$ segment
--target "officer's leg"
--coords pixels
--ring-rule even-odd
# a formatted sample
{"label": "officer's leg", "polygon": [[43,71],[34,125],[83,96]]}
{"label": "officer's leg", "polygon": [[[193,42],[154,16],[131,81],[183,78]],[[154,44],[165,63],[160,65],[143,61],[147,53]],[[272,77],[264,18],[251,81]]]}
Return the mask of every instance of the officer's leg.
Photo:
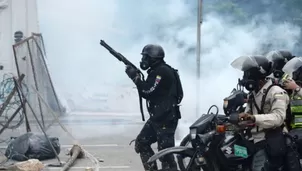
{"label": "officer's leg", "polygon": [[[178,120],[175,120],[168,123],[165,125],[159,125],[157,128],[157,135],[158,149],[159,151],[170,147],[174,147],[175,145],[175,132],[178,122]],[[164,169],[166,169],[171,168],[169,169],[177,168],[177,164],[176,163],[173,155],[168,155],[163,158],[159,160],[162,162],[162,168]]]}
{"label": "officer's leg", "polygon": [[265,149],[267,156],[268,159],[264,166],[265,170],[266,171],[277,171],[283,169],[284,167],[285,162],[284,161],[286,153],[286,149],[285,138],[282,132],[282,129],[281,131],[277,130],[274,130],[266,132],[265,137],[267,145]]}
{"label": "officer's leg", "polygon": [[267,159],[267,155],[265,150],[264,150],[266,145],[266,141],[261,139],[258,139],[257,136],[254,140],[255,144],[255,153],[253,157],[252,163],[251,167],[252,165],[252,171],[263,171],[264,164]]}
{"label": "officer's leg", "polygon": [[291,138],[287,136],[286,135],[286,139],[287,151],[285,159],[286,167],[286,171],[301,171],[302,169],[300,163],[299,153],[298,153],[296,144],[292,142]]}
{"label": "officer's leg", "polygon": [[152,126],[152,123],[149,119],[145,124],[141,131],[137,137],[135,143],[135,151],[140,154],[141,159],[145,170],[157,170],[157,167],[156,162],[150,167],[151,166],[146,164],[146,163],[151,156],[154,155],[154,152],[151,147],[151,144],[156,142],[156,133]]}

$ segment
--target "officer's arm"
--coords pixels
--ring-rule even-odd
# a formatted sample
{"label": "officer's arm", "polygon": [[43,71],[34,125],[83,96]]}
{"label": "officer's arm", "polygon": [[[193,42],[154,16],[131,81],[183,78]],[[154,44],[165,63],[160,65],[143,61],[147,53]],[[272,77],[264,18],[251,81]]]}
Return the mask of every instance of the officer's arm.
{"label": "officer's arm", "polygon": [[271,90],[272,93],[270,99],[271,104],[271,108],[270,113],[264,114],[260,114],[254,115],[255,117],[255,121],[257,126],[264,128],[272,128],[280,126],[283,124],[286,117],[286,112],[289,102],[289,98],[286,92],[280,88],[278,91],[275,91]]}
{"label": "officer's arm", "polygon": [[158,88],[160,85],[162,81],[162,77],[164,76],[157,71],[152,71],[148,76],[147,80],[145,81],[139,80],[136,82],[137,88],[140,94],[143,98],[147,98],[151,96],[155,93],[157,92]]}
{"label": "officer's arm", "polygon": [[300,88],[300,89],[296,94],[300,97],[302,98],[302,88]]}

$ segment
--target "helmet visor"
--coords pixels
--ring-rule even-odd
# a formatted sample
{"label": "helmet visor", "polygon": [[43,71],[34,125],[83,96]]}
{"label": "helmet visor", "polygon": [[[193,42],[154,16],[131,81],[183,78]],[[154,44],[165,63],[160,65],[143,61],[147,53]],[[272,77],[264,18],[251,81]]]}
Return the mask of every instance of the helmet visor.
{"label": "helmet visor", "polygon": [[283,60],[284,58],[280,52],[278,51],[271,51],[266,54],[266,58],[270,61],[272,61]]}
{"label": "helmet visor", "polygon": [[258,64],[252,56],[242,56],[240,57],[239,57],[232,62],[231,65],[233,68],[243,71],[243,72],[248,70],[252,68],[259,68],[259,65]]}
{"label": "helmet visor", "polygon": [[282,70],[287,74],[291,74],[296,71],[296,70],[302,66],[302,57],[296,57],[292,59],[286,63]]}

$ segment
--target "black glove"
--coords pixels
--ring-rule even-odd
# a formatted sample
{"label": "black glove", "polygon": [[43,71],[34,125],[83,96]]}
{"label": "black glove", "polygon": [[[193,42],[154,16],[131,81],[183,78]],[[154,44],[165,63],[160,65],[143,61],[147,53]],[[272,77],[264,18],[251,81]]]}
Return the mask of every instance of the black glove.
{"label": "black glove", "polygon": [[135,83],[138,77],[139,79],[139,74],[137,70],[133,67],[129,65],[128,66],[127,64],[126,69],[125,71],[129,78],[133,80]]}

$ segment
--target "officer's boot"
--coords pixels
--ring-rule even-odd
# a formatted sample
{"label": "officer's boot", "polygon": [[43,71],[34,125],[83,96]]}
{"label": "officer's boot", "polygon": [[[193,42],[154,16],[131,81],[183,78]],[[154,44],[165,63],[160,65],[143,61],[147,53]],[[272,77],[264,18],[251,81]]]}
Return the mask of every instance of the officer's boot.
{"label": "officer's boot", "polygon": [[162,160],[161,158],[162,165],[162,169],[177,169],[177,165],[176,163],[173,155],[169,155],[165,156]]}
{"label": "officer's boot", "polygon": [[262,170],[263,171],[283,171],[284,166],[283,168],[283,166],[278,166],[270,164],[268,161],[266,161]]}
{"label": "officer's boot", "polygon": [[285,165],[286,171],[302,171],[302,169],[300,163],[299,155],[293,148],[289,147],[287,151],[286,157],[285,161],[286,159]]}
{"label": "officer's boot", "polygon": [[157,163],[155,162],[151,163],[147,163],[147,162],[152,155],[153,154],[145,153],[140,153],[140,157],[143,164],[143,166],[145,170],[146,171],[156,171],[158,170]]}
{"label": "officer's boot", "polygon": [[161,162],[162,170],[166,170],[170,168],[168,162],[164,161],[165,162]]}

